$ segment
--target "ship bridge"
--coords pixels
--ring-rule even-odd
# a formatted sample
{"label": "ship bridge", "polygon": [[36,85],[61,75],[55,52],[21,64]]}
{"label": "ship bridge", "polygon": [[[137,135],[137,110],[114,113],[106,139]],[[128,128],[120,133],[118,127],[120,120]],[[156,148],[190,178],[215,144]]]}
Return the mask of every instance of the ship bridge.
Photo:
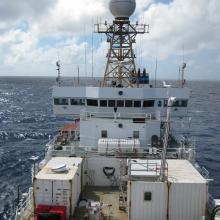
{"label": "ship bridge", "polygon": [[176,100],[173,106],[174,115],[179,115],[183,116],[187,112],[188,101],[190,94],[190,90],[187,88],[176,88],[172,87],[168,88],[154,88],[148,87],[136,88],[94,87],[90,86],[86,87],[69,87],[71,86],[62,87],[55,86],[53,89],[53,110],[56,115],[79,115],[81,110],[84,109],[87,111],[98,112],[102,113],[105,112],[115,112],[115,111],[123,113],[147,113],[151,112],[160,111],[162,117],[166,114],[167,105],[169,97],[175,96]]}

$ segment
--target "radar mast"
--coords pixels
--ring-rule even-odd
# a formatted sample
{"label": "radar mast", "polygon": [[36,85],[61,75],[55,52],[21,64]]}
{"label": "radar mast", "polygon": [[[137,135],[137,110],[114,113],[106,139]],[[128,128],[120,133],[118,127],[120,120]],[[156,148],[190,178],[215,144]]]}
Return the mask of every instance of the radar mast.
{"label": "radar mast", "polygon": [[130,87],[138,87],[138,74],[136,69],[135,60],[135,55],[133,47],[133,43],[135,43],[135,39],[137,34],[143,34],[149,32],[149,25],[141,24],[135,23],[137,24],[131,24],[129,18],[133,13],[135,9],[136,5],[135,0],[129,0],[123,1],[115,0],[111,0],[109,4],[109,8],[114,17],[115,17],[112,24],[108,24],[106,21],[104,24],[100,23],[95,25],[95,33],[105,33],[107,37],[107,42],[109,43],[109,47],[107,55],[107,62],[103,79],[102,84],[103,87],[109,86],[114,87],[123,87],[121,86]]}

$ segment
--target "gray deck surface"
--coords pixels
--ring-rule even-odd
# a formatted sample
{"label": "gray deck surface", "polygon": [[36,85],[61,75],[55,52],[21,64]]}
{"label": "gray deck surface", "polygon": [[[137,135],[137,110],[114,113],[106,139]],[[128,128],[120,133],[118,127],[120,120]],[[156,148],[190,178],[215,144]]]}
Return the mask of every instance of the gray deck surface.
{"label": "gray deck surface", "polygon": [[[105,207],[102,212],[104,214],[104,218],[101,219],[106,220],[128,220],[127,213],[124,211],[119,210],[119,189],[114,187],[101,187],[87,186],[83,192],[82,194],[82,198],[86,198],[87,200],[98,201],[105,203],[103,204],[113,205],[110,207]],[[82,220],[87,219],[84,217],[86,213],[86,209],[77,207],[75,211],[74,220]]]}

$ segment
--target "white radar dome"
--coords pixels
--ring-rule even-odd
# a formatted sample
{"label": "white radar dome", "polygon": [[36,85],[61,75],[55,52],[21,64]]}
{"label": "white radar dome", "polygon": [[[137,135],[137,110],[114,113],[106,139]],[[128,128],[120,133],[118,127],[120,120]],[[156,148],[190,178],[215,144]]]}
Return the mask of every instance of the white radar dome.
{"label": "white radar dome", "polygon": [[109,4],[109,8],[112,14],[115,18],[128,18],[132,15],[135,10],[136,6],[136,1],[134,0],[110,0]]}

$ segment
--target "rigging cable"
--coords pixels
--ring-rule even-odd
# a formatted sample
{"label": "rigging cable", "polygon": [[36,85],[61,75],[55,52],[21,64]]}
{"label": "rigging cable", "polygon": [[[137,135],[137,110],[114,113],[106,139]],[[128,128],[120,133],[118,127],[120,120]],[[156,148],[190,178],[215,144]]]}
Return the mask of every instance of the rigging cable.
{"label": "rigging cable", "polygon": [[[92,49],[91,47],[92,51],[91,55],[92,57],[91,56],[92,61],[92,78],[93,80],[94,70],[94,38],[93,27],[92,30]],[[93,26],[93,18],[92,20],[92,28]]]}
{"label": "rigging cable", "polygon": [[85,52],[84,50],[85,54],[84,53],[85,57],[84,62],[85,68],[85,72],[86,84],[87,86],[87,47],[86,43],[87,45],[86,41],[87,43],[86,39],[87,41],[86,34],[86,24],[84,24],[84,42],[85,40],[84,44],[84,48]]}

